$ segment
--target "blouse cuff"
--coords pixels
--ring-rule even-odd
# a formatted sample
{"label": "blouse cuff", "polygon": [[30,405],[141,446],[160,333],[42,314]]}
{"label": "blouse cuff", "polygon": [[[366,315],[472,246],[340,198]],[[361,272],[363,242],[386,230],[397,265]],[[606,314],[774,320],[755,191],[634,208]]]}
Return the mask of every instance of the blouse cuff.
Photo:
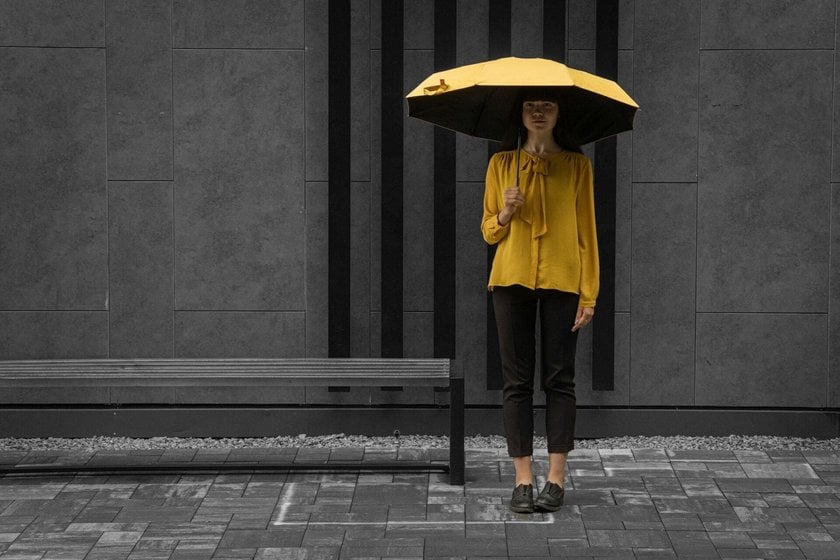
{"label": "blouse cuff", "polygon": [[498,215],[494,215],[487,219],[484,225],[484,236],[486,241],[490,244],[496,244],[507,235],[510,229],[510,222],[504,225],[501,225],[498,220]]}

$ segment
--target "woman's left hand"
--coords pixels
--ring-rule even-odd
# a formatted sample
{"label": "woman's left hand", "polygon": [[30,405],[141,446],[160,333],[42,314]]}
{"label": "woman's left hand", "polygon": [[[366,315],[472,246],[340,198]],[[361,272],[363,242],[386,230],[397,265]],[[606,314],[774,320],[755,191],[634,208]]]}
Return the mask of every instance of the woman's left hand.
{"label": "woman's left hand", "polygon": [[591,322],[594,315],[594,307],[579,307],[577,311],[576,319],[573,327],[571,332],[574,332],[585,326]]}

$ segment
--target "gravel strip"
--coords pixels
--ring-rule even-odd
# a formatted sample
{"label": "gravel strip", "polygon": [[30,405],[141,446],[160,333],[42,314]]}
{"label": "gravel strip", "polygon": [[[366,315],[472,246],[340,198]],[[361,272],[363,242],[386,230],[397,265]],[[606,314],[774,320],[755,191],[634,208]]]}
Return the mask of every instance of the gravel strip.
{"label": "gravel strip", "polygon": [[[336,434],[319,436],[297,435],[259,438],[189,438],[167,437],[141,438],[109,437],[71,438],[0,438],[0,451],[19,450],[109,450],[244,448],[331,448],[352,447],[385,448],[401,447],[410,448],[448,448],[448,437],[417,435],[402,435],[398,437],[372,437],[361,435]],[[641,449],[646,448],[669,449],[741,450],[811,450],[840,451],[840,438],[821,440],[810,438],[799,438],[768,436],[750,436],[732,435],[727,437],[667,436],[634,436],[580,440],[576,440],[576,447],[583,449]],[[473,436],[465,438],[465,446],[469,449],[497,449],[506,447],[504,437],[497,435],[484,436]],[[535,437],[535,448],[545,448],[545,437]]]}

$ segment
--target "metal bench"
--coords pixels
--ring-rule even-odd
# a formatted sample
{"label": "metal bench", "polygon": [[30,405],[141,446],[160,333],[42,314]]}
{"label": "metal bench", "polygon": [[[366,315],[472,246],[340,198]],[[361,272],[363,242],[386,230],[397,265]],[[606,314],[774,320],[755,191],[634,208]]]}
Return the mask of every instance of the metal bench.
{"label": "metal bench", "polygon": [[[181,387],[200,386],[237,387],[248,386],[269,388],[311,386],[332,387],[430,387],[450,393],[449,416],[449,464],[442,467],[449,474],[451,484],[464,484],[464,378],[452,359],[389,359],[331,358],[326,359],[128,359],[0,361],[0,391],[11,389],[96,387],[100,390],[124,387]],[[399,461],[391,464],[379,463],[378,468],[399,470],[433,466],[426,462],[422,465]],[[360,469],[360,463],[329,463],[330,469]],[[23,472],[23,468],[3,466],[0,473]],[[307,468],[307,465],[294,464],[294,468]],[[281,470],[293,467],[286,464]],[[84,470],[74,466],[75,471]]]}

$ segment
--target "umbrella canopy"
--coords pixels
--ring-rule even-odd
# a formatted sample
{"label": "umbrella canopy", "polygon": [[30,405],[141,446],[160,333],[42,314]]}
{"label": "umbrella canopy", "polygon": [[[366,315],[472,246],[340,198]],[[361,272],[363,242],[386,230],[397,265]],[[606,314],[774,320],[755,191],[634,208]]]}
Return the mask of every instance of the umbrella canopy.
{"label": "umbrella canopy", "polygon": [[638,105],[613,81],[547,59],[509,57],[465,66],[434,73],[422,82],[407,96],[409,115],[443,127],[477,137],[500,141],[508,134],[512,119],[519,118],[521,95],[524,88],[549,88],[557,95],[562,117],[562,137],[571,144],[581,145],[631,129]]}

